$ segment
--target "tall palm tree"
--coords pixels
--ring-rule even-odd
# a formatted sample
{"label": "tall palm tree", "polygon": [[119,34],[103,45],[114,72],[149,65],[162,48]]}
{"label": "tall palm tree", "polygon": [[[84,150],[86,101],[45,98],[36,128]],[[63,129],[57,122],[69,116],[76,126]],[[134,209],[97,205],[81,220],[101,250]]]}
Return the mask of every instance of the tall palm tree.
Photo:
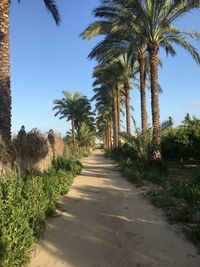
{"label": "tall palm tree", "polygon": [[[105,94],[103,88],[99,89],[95,88],[96,93],[93,98],[97,101],[96,102],[97,120],[96,118],[97,131],[98,137],[103,139],[104,141],[105,147],[110,150],[113,146],[112,139],[112,124],[114,127],[113,112],[113,98],[110,92],[106,89]],[[114,137],[114,145],[115,143],[115,135]],[[106,93],[106,98],[105,96]]]}
{"label": "tall palm tree", "polygon": [[[146,54],[147,50],[147,46],[144,42],[144,39],[133,33],[132,29],[130,29],[131,25],[124,18],[121,11],[115,3],[119,4],[120,1],[110,1],[114,3],[110,6],[108,1],[101,1],[107,4],[94,10],[95,16],[102,18],[89,26],[81,35],[85,39],[89,40],[99,34],[106,35],[104,39],[94,47],[88,57],[92,59],[94,58],[100,62],[104,62],[109,61],[113,59],[113,57],[118,57],[126,53],[133,58],[138,61],[139,70],[140,76],[140,85],[141,107],[141,123],[143,133],[147,130],[147,123],[146,98],[146,74],[147,60],[148,58]],[[130,89],[127,82],[125,86],[126,92],[129,94]],[[127,131],[130,132],[130,126],[129,119],[127,127]],[[129,101],[129,95],[127,95],[126,100]],[[127,113],[127,118],[131,118],[130,117]],[[126,113],[128,110],[126,108]]]}
{"label": "tall palm tree", "polygon": [[125,53],[113,60],[113,64],[116,69],[116,73],[118,73],[118,78],[122,84],[124,92],[125,97],[126,117],[126,123],[127,133],[131,134],[131,116],[130,111],[131,107],[130,102],[130,91],[132,86],[131,84],[131,80],[134,79],[135,79],[135,77],[138,72],[138,67],[136,63],[135,58],[131,55],[133,54]]}
{"label": "tall palm tree", "polygon": [[[138,61],[138,69],[140,76],[140,86],[141,108],[141,123],[143,133],[147,130],[147,123],[146,98],[146,83],[148,60],[147,49],[146,45],[135,36],[131,35],[129,30],[126,36],[124,30],[119,27],[114,33],[112,31],[105,37],[103,41],[102,41],[94,47],[89,55],[89,58],[92,59],[94,58],[100,62],[105,62],[113,60],[113,58],[121,56],[127,54],[133,58]],[[84,38],[90,39],[90,35],[87,35],[87,29],[86,32],[82,34]],[[125,26],[128,27],[128,25]]]}
{"label": "tall palm tree", "polygon": [[70,91],[64,91],[62,92],[64,96],[61,100],[54,100],[53,102],[55,105],[53,109],[58,111],[55,114],[55,116],[60,115],[60,119],[66,118],[68,122],[70,120],[71,120],[72,130],[72,136],[74,148],[75,148],[76,143],[75,138],[75,120],[79,121],[78,120],[77,115],[80,111],[80,106],[82,99],[83,101],[83,97],[79,92],[75,92],[73,96]]}
{"label": "tall palm tree", "polygon": [[[6,146],[9,147],[11,139],[11,99],[10,78],[10,42],[9,29],[10,25],[9,20],[9,10],[10,0],[1,0],[0,3],[0,142]],[[43,0],[46,7],[50,12],[55,20],[56,24],[59,24],[60,18],[58,10],[54,0]]]}
{"label": "tall palm tree", "polygon": [[129,11],[132,10],[135,16],[135,20],[133,24],[133,29],[138,35],[142,36],[147,44],[150,58],[151,90],[152,121],[153,127],[153,152],[152,156],[154,160],[161,160],[161,145],[160,122],[159,99],[158,70],[159,61],[158,56],[160,47],[164,47],[166,51],[170,51],[175,54],[175,51],[173,47],[173,43],[181,46],[188,51],[198,64],[200,63],[200,57],[197,51],[186,39],[188,36],[194,38],[199,37],[200,33],[182,31],[174,26],[173,24],[180,16],[194,8],[196,6],[195,1],[163,1],[165,0],[159,1],[154,0],[152,1],[129,1],[126,7]]}
{"label": "tall palm tree", "polygon": [[123,32],[126,40],[127,35],[133,34],[136,39],[140,40],[140,43],[145,45],[148,51],[150,59],[151,95],[152,116],[153,132],[153,143],[152,160],[161,160],[161,147],[160,124],[159,97],[158,74],[158,66],[159,62],[158,58],[159,48],[162,47],[170,54],[175,55],[175,51],[172,45],[174,44],[179,45],[188,51],[198,64],[200,63],[200,58],[196,49],[187,41],[187,37],[194,38],[199,38],[200,34],[196,32],[192,32],[182,31],[175,27],[173,24],[180,16],[189,12],[194,8],[200,8],[200,1],[196,0],[179,0],[173,1],[159,0],[136,0],[102,0],[103,5],[95,9],[94,13],[96,17],[100,17],[102,20],[94,23],[88,27],[82,35],[88,39],[101,34],[106,35],[121,29],[121,33],[120,37],[123,41]]}
{"label": "tall palm tree", "polygon": [[108,95],[106,92],[103,97],[106,98],[109,94],[109,98],[111,96],[113,99],[112,105],[113,109],[113,124],[114,142],[114,146],[118,148],[119,142],[120,122],[120,95],[121,97],[120,88],[120,81],[119,76],[116,75],[116,68],[111,63],[109,64],[103,64],[96,67],[94,71],[93,77],[96,79],[93,85],[95,86],[99,85],[103,85],[103,89],[106,90],[107,88],[108,92]]}

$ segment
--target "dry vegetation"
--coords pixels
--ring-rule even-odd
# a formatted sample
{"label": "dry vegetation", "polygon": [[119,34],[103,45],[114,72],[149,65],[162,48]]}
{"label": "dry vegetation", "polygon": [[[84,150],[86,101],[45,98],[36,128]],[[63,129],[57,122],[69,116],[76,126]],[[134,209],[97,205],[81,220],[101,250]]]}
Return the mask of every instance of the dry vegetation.
{"label": "dry vegetation", "polygon": [[41,132],[37,129],[34,129],[29,132],[25,131],[24,127],[22,127],[18,134],[13,138],[11,148],[7,150],[3,144],[0,144],[0,151],[1,165],[0,167],[1,173],[9,172],[13,170],[17,172],[18,176],[24,176],[28,172],[34,170],[42,171],[46,170],[51,167],[52,160],[60,156],[63,156],[67,149],[63,140],[58,134],[51,130],[46,134]]}

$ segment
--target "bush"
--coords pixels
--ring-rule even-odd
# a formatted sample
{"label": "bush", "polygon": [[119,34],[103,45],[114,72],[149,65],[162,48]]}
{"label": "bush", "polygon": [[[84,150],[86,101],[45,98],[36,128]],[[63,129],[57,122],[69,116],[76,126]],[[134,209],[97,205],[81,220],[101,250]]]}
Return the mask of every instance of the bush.
{"label": "bush", "polygon": [[80,173],[82,168],[82,163],[81,165],[80,161],[73,159],[69,159],[65,157],[59,157],[56,159],[54,159],[52,165],[53,163],[53,168],[56,170],[60,170],[69,171],[73,173],[75,175],[79,174]]}
{"label": "bush", "polygon": [[162,153],[165,158],[171,158],[180,160],[181,159],[194,159],[199,160],[200,158],[200,148],[199,150],[200,144],[200,120],[193,120],[195,121],[191,121],[186,125],[172,129],[167,129],[162,132]]}
{"label": "bush", "polygon": [[[74,161],[66,166],[62,165],[63,169],[55,168],[48,171],[42,174],[29,174],[25,179],[17,179],[14,177],[0,182],[0,267],[18,267],[27,262],[31,250],[34,243],[41,233],[45,226],[46,217],[53,211],[55,205],[55,201],[58,196],[64,194],[68,191],[69,187],[72,182],[74,174],[80,171],[81,166],[79,162]],[[66,170],[68,165],[71,169],[70,171]]]}
{"label": "bush", "polygon": [[1,205],[0,214],[0,238],[1,242],[0,244],[1,248],[0,259],[0,266],[3,267],[20,266],[26,262],[32,246],[35,240],[33,233],[33,229],[31,229],[27,216],[25,199],[22,197],[23,193],[23,182],[24,181],[20,180],[13,179],[8,181],[1,183],[0,190],[0,207]]}

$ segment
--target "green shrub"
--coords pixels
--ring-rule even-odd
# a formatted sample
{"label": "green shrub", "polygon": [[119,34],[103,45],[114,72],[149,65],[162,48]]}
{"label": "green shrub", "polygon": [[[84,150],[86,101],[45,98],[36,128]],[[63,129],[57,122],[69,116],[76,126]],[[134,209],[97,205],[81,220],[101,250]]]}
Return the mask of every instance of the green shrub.
{"label": "green shrub", "polygon": [[58,196],[66,193],[73,180],[74,174],[80,172],[81,164],[76,161],[70,161],[68,168],[71,169],[66,171],[67,167],[64,165],[59,169],[58,167],[50,170],[42,174],[29,174],[25,179],[16,179],[15,177],[5,180],[1,180],[0,185],[0,267],[19,267],[26,263],[29,258],[30,252],[34,243],[40,235],[44,228],[47,215],[51,213],[55,206],[55,201]]}
{"label": "green shrub", "polygon": [[162,132],[162,153],[165,158],[171,158],[180,160],[181,159],[194,159],[199,160],[200,158],[200,148],[199,150],[200,144],[200,120],[193,120],[195,121],[191,121],[187,124],[173,129],[167,129]]}
{"label": "green shrub", "polygon": [[33,229],[31,229],[27,216],[25,204],[25,199],[22,197],[23,193],[23,180],[12,179],[1,183],[0,188],[0,238],[1,242],[0,265],[1,267],[5,267],[20,266],[26,262],[29,256],[30,251],[33,244],[35,240],[33,233]]}
{"label": "green shrub", "polygon": [[61,170],[70,171],[75,175],[79,174],[80,173],[82,168],[82,163],[81,165],[80,161],[73,159],[69,159],[65,157],[58,157],[58,158],[53,160],[53,168],[56,170]]}

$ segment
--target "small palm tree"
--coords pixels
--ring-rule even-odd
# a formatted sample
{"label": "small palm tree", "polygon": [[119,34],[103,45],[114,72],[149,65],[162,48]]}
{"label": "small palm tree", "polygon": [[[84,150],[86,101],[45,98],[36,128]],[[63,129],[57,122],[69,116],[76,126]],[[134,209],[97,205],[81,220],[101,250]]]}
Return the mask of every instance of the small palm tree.
{"label": "small palm tree", "polygon": [[135,136],[133,136],[127,133],[121,133],[121,137],[124,142],[133,149],[137,156],[139,160],[143,162],[143,163],[147,163],[151,160],[152,142],[152,129],[147,129],[144,133],[137,131]]}
{"label": "small palm tree", "polygon": [[91,129],[84,121],[80,126],[78,130],[77,131],[77,139],[79,146],[84,147],[89,147],[93,145],[94,145],[95,139],[95,131],[91,130]]}
{"label": "small palm tree", "polygon": [[64,91],[62,92],[64,96],[61,100],[54,100],[53,103],[55,105],[53,109],[58,111],[55,113],[55,117],[56,116],[60,115],[60,119],[66,118],[68,122],[70,120],[71,120],[72,128],[72,136],[74,148],[75,148],[76,143],[75,138],[75,120],[76,116],[79,111],[81,102],[83,100],[83,96],[78,92],[75,92],[74,96],[70,91]]}

